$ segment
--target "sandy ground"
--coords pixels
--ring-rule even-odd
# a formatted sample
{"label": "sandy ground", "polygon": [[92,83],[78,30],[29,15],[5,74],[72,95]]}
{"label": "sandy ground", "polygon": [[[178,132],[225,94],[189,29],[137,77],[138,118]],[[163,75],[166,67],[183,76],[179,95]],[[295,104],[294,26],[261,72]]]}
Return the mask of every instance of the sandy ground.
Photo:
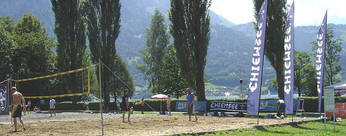
{"label": "sandy ground", "polygon": [[[218,117],[211,117],[199,116],[198,122],[189,122],[187,116],[169,116],[147,115],[134,115],[130,123],[122,123],[121,115],[108,114],[104,114],[104,135],[114,136],[115,135],[131,135],[135,136],[169,135],[183,133],[191,133],[233,129],[240,128],[247,128],[256,126],[257,122],[257,118]],[[25,115],[24,120],[26,129],[24,132],[20,125],[17,133],[12,131],[15,129],[8,122],[8,116],[0,116],[0,135],[3,136],[12,135],[16,136],[23,135],[37,136],[46,135],[54,136],[56,135],[87,136],[95,136],[101,134],[100,127],[100,114],[74,113],[60,113],[56,116],[50,118],[48,114],[42,114],[32,113],[34,114]],[[280,120],[274,119],[260,119],[260,125],[269,125],[287,123],[292,121],[292,118]],[[314,119],[308,119],[295,118],[294,122],[312,120]]]}

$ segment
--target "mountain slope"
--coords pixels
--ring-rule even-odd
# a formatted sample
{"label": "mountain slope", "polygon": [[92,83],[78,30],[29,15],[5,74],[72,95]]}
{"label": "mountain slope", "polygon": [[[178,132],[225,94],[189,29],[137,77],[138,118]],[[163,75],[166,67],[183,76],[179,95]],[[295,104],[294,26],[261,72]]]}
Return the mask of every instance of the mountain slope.
{"label": "mountain slope", "polygon": [[[251,54],[255,37],[255,33],[253,23],[235,25],[210,10],[211,22],[211,36],[207,59],[207,63],[205,72],[206,76],[210,83],[217,85],[221,85],[233,88],[239,87],[239,79],[244,79],[244,85],[248,84],[248,80],[250,76],[250,70]],[[145,48],[145,30],[149,27],[152,14],[156,8],[165,15],[167,24],[169,23],[168,16],[168,12],[170,5],[169,0],[121,0],[122,7],[121,12],[121,25],[119,37],[116,42],[117,51],[126,63],[129,70],[134,79],[135,85],[141,87],[145,86],[143,75],[136,69],[136,65],[142,63],[139,50]],[[11,16],[17,20],[25,13],[31,12],[43,22],[50,36],[54,38],[54,14],[51,8],[51,4],[49,0],[37,0],[33,1],[23,0],[2,0],[0,7],[0,16]],[[296,49],[299,50],[311,51],[311,41],[315,40],[317,30],[316,26],[295,27],[295,34]],[[274,71],[267,60],[264,61],[264,86],[268,86],[269,82],[275,75]],[[346,37],[346,25],[334,25],[335,29],[335,35],[345,40],[343,47],[345,47]],[[345,66],[346,55],[343,51],[342,65]],[[346,68],[343,67],[342,75],[346,79]]]}

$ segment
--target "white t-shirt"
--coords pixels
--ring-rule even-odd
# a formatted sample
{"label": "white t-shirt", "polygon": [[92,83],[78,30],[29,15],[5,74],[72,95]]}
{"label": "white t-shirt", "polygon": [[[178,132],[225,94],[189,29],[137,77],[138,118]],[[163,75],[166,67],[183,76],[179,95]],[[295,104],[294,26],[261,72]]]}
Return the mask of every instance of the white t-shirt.
{"label": "white t-shirt", "polygon": [[56,103],[54,99],[52,99],[49,101],[50,109],[55,109],[55,105]]}

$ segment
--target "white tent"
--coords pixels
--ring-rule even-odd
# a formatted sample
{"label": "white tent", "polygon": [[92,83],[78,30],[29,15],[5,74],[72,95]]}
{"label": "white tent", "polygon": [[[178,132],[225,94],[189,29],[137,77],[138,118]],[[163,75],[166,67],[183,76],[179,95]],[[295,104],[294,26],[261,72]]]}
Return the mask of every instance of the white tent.
{"label": "white tent", "polygon": [[346,95],[346,81],[344,81],[337,83],[326,87],[323,89],[334,89],[335,93],[335,95],[339,95],[338,96],[342,95]]}

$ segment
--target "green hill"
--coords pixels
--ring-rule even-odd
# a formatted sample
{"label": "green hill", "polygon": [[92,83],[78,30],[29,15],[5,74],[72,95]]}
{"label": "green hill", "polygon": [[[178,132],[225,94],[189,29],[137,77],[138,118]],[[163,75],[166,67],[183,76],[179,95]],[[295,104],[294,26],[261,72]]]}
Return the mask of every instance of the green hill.
{"label": "green hill", "polygon": [[[210,11],[211,21],[211,38],[207,57],[206,76],[210,83],[220,86],[224,86],[232,88],[239,88],[239,79],[244,79],[244,85],[247,86],[250,75],[250,66],[251,54],[255,37],[255,31],[252,23],[236,25],[228,21],[224,18]],[[169,23],[167,16],[170,4],[168,0],[121,0],[122,7],[121,12],[121,26],[119,38],[116,40],[117,51],[126,63],[129,70],[134,80],[135,85],[141,88],[145,85],[143,75],[136,69],[136,65],[142,63],[139,50],[144,48],[145,40],[145,31],[149,26],[154,9],[161,11],[166,17],[166,22]],[[43,22],[47,31],[51,37],[55,37],[54,30],[54,14],[51,8],[51,4],[49,0],[37,0],[33,1],[23,0],[2,0],[0,7],[0,16],[11,16],[17,20],[25,13],[31,12]],[[295,28],[295,34],[296,50],[311,51],[312,46],[311,41],[315,40],[318,26],[303,26]],[[267,60],[265,60],[264,77],[264,86],[267,86],[269,82],[275,75],[274,71]],[[343,47],[345,47],[346,37],[346,25],[332,25],[335,29],[335,36],[344,39]],[[344,48],[342,55],[342,64],[343,68],[342,75],[346,79],[346,56]]]}

